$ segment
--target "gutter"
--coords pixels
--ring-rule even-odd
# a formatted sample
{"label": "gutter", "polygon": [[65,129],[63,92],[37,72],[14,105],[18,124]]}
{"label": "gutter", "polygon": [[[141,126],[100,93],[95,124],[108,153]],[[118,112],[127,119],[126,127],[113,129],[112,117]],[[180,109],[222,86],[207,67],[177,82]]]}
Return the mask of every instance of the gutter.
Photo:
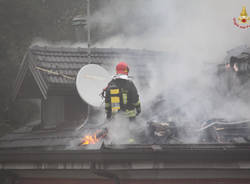
{"label": "gutter", "polygon": [[6,149],[0,147],[0,163],[12,162],[41,162],[41,160],[44,162],[59,162],[63,160],[70,162],[84,162],[89,160],[98,162],[109,161],[121,162],[122,161],[129,161],[133,160],[142,161],[148,160],[153,161],[172,161],[178,159],[178,161],[207,162],[215,161],[228,162],[240,162],[238,161],[246,162],[246,161],[250,162],[250,144],[193,144],[179,144],[177,145],[105,145],[101,148],[97,150],[93,149],[73,150],[35,150],[31,148],[30,150]]}
{"label": "gutter", "polygon": [[90,169],[92,173],[98,176],[100,176],[108,178],[114,180],[114,183],[116,184],[120,184],[120,180],[118,176],[116,174],[108,172],[104,170],[96,169],[96,164],[95,162],[91,162],[90,165]]}

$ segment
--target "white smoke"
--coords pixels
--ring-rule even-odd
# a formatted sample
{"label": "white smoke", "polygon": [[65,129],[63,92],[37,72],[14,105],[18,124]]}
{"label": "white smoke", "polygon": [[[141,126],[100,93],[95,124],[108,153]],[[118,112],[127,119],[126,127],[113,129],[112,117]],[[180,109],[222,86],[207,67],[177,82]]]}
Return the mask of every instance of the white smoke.
{"label": "white smoke", "polygon": [[[216,69],[216,65],[223,62],[228,50],[241,45],[249,44],[250,40],[250,34],[249,29],[244,30],[237,27],[233,24],[233,17],[237,18],[240,14],[243,6],[250,10],[250,1],[238,0],[203,1],[195,0],[159,0],[149,1],[145,0],[125,1],[112,0],[94,14],[91,21],[93,27],[96,27],[109,37],[95,44],[96,47],[133,48],[157,50],[167,52],[169,57],[158,65],[152,67],[153,76],[157,76],[151,81],[152,89],[148,91],[139,91],[143,110],[153,102],[158,94],[162,94],[166,100],[166,104],[161,107],[161,114],[170,112],[172,107],[181,107],[182,115],[181,119],[191,122],[190,127],[199,126],[199,122],[208,118],[220,117],[227,118],[250,118],[248,114],[248,105],[243,101],[237,98],[224,96],[216,92],[214,84],[217,82]],[[169,104],[175,104],[171,107]]]}
{"label": "white smoke", "polygon": [[86,48],[88,47],[86,42],[80,42],[64,41],[66,40],[60,41],[56,41],[58,42],[53,41],[49,41],[42,38],[34,38],[30,46],[30,47],[37,46],[44,47],[57,48],[64,47],[81,48]]}
{"label": "white smoke", "polygon": [[[218,94],[214,84],[217,83],[216,69],[216,65],[223,62],[228,50],[241,45],[249,44],[250,40],[250,29],[240,29],[233,24],[233,17],[239,17],[243,6],[246,6],[248,13],[250,13],[250,1],[244,0],[211,0],[207,1],[193,0],[135,0],[131,1],[119,0],[109,0],[106,4],[91,15],[91,27],[98,30],[97,33],[106,38],[94,44],[93,47],[116,48],[128,48],[145,49],[163,51],[167,53],[168,57],[156,65],[154,61],[146,64],[151,68],[152,76],[150,83],[151,88],[146,91],[139,90],[140,97],[142,105],[142,111],[148,115],[147,118],[152,117],[157,114],[146,111],[149,106],[154,103],[160,93],[165,100],[163,104],[157,108],[158,114],[172,116],[174,109],[181,107],[181,116],[177,117],[188,128],[199,126],[200,122],[209,118],[219,117],[231,119],[244,118],[250,118],[248,104],[236,96],[226,96],[222,94]],[[117,123],[110,127],[110,131],[109,135],[115,143],[126,143],[131,137],[131,132],[136,129],[145,128],[146,125],[142,123],[148,120],[140,121],[136,125],[132,125],[131,131],[123,126],[129,123],[118,118]],[[55,44],[57,46],[86,47],[86,45],[63,42]],[[51,42],[43,42],[39,41],[39,44],[44,46],[48,45],[51,46]],[[192,137],[186,142],[198,140]],[[190,134],[195,133],[191,131]]]}
{"label": "white smoke", "polygon": [[143,48],[177,52],[183,53],[184,49],[192,56],[208,54],[206,58],[213,53],[212,57],[220,55],[221,51],[226,51],[231,48],[244,43],[248,43],[249,39],[249,31],[245,30],[239,29],[233,25],[233,17],[239,17],[243,5],[250,6],[250,3],[246,1],[227,0],[215,1],[216,0],[208,1],[189,0],[187,1],[181,0],[177,1],[171,0],[159,0],[149,1],[145,0],[125,1],[112,1],[93,15],[92,25],[96,26],[106,34],[113,35],[103,42],[98,45],[108,47],[116,47]]}

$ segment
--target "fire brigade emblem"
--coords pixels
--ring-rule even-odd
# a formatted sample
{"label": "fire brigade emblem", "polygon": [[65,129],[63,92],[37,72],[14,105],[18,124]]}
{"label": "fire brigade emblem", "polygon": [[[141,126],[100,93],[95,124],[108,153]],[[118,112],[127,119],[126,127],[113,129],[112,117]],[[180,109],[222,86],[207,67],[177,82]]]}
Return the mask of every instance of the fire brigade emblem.
{"label": "fire brigade emblem", "polygon": [[247,13],[245,5],[244,7],[243,5],[242,10],[239,17],[236,19],[237,18],[233,18],[234,25],[242,29],[245,29],[250,27],[250,18]]}

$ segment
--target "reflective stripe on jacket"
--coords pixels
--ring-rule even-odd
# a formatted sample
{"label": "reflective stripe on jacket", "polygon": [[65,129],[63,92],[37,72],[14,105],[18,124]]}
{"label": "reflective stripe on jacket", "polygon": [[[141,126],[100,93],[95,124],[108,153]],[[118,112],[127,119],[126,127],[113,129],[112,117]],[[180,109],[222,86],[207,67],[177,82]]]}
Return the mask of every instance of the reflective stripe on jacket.
{"label": "reflective stripe on jacket", "polygon": [[107,118],[109,118],[114,114],[119,111],[123,111],[126,112],[127,116],[130,117],[135,117],[140,109],[140,105],[139,96],[137,90],[135,86],[131,80],[122,79],[120,78],[116,78],[111,81],[106,89],[105,102],[105,108],[107,116]]}

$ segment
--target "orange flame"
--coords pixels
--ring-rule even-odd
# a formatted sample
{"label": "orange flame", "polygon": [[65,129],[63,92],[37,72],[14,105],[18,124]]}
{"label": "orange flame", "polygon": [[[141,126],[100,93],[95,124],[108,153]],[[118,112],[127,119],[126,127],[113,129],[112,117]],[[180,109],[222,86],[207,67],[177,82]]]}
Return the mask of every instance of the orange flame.
{"label": "orange flame", "polygon": [[82,141],[81,145],[94,144],[95,144],[100,140],[96,138],[96,134],[93,135],[86,135],[82,140]]}
{"label": "orange flame", "polygon": [[86,135],[82,140],[80,145],[97,144],[95,143],[99,142],[100,139],[105,137],[107,135],[107,131],[106,129],[104,130],[101,131],[101,130],[96,131],[94,134],[90,135]]}

